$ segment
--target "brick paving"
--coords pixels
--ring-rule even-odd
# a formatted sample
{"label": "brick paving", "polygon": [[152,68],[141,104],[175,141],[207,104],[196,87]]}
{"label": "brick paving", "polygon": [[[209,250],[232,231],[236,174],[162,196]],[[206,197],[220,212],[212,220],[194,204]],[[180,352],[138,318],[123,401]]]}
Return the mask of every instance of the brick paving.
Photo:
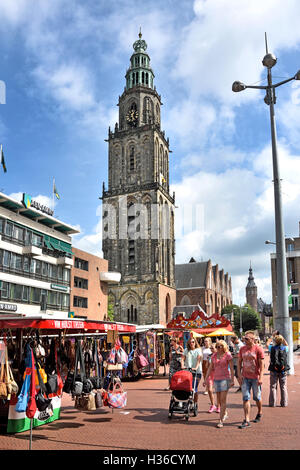
{"label": "brick paving", "polygon": [[[171,419],[168,418],[168,411],[170,392],[163,391],[167,384],[167,377],[148,377],[135,382],[124,382],[124,386],[128,393],[128,406],[123,410],[111,410],[105,407],[96,411],[82,412],[74,408],[74,403],[69,395],[64,394],[62,403],[61,420],[33,429],[33,439],[32,450],[108,450],[112,451],[155,450],[299,450],[300,443],[300,351],[294,354],[295,364],[295,375],[288,377],[289,406],[285,408],[278,407],[268,408],[269,374],[266,370],[263,381],[263,417],[261,423],[252,423],[250,428],[241,430],[237,428],[243,419],[242,398],[240,393],[236,393],[236,386],[228,393],[228,409],[229,417],[222,429],[217,429],[218,414],[207,414],[209,403],[208,396],[201,393],[199,397],[199,414],[186,422],[182,416],[175,416]],[[29,445],[29,431],[13,435],[0,435],[0,450],[27,450]],[[251,420],[256,416],[256,404],[252,405]],[[266,369],[269,361],[266,357]]]}

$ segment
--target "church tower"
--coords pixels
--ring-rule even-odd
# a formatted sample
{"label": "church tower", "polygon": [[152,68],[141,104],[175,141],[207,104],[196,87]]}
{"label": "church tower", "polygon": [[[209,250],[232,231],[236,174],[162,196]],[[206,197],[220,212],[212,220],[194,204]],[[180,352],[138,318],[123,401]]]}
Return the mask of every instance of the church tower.
{"label": "church tower", "polygon": [[119,121],[113,130],[108,130],[108,190],[103,183],[103,257],[109,261],[109,270],[121,273],[120,284],[109,284],[109,301],[114,307],[114,320],[139,324],[166,324],[170,320],[173,308],[176,304],[176,293],[174,276],[175,268],[174,212],[175,194],[171,196],[169,192],[169,142],[161,128],[161,98],[154,85],[154,73],[150,65],[150,58],[147,52],[147,45],[140,32],[138,40],[133,43],[134,51],[130,59],[130,65],[126,73],[126,85],[118,103],[119,111]]}
{"label": "church tower", "polygon": [[250,264],[248,282],[246,288],[246,303],[248,304],[257,312],[258,305],[257,302],[257,287],[255,283],[251,265],[251,262]]}

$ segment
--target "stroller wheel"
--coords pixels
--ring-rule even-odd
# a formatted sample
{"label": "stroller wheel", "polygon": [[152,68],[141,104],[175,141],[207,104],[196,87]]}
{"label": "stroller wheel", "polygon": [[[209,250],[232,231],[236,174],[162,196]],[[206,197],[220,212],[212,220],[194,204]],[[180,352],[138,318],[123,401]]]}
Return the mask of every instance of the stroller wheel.
{"label": "stroller wheel", "polygon": [[172,412],[169,412],[168,417],[170,420],[172,418],[173,414]]}
{"label": "stroller wheel", "polygon": [[189,419],[189,414],[185,415],[185,420],[188,421]]}
{"label": "stroller wheel", "polygon": [[194,405],[193,413],[195,417],[196,416],[198,415],[198,406],[196,402]]}

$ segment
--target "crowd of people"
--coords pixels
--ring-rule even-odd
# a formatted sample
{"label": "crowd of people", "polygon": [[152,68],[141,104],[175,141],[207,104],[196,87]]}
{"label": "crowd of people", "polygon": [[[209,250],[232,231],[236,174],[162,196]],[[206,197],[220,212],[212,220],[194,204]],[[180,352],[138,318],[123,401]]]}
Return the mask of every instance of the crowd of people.
{"label": "crowd of people", "polygon": [[[190,370],[196,379],[194,385],[194,402],[198,404],[199,385],[203,377],[204,394],[208,395],[210,403],[208,413],[218,412],[219,418],[216,428],[222,428],[228,416],[227,405],[227,398],[229,389],[234,386],[235,377],[238,384],[237,393],[241,391],[244,415],[244,419],[238,428],[242,429],[250,427],[251,397],[251,392],[257,408],[257,412],[253,422],[258,423],[262,418],[262,398],[261,391],[263,374],[265,369],[265,360],[264,349],[259,338],[253,331],[247,331],[241,339],[233,334],[227,342],[222,339],[217,339],[213,343],[210,337],[205,337],[201,345],[191,331],[185,350],[181,344],[179,338],[175,337],[171,338],[169,361],[169,386],[165,390],[170,390],[171,378],[175,372],[184,369]],[[272,407],[276,406],[276,395],[278,383],[281,391],[280,404],[283,408],[288,405],[287,374],[289,368],[287,360],[288,345],[286,341],[278,331],[274,331],[271,338],[265,343],[269,354],[270,362],[268,369],[270,373],[269,406]]]}

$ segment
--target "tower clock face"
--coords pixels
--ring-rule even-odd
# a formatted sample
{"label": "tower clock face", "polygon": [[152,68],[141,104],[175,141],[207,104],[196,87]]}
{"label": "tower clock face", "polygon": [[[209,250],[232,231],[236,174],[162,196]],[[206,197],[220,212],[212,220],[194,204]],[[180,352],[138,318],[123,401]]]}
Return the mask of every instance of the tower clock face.
{"label": "tower clock face", "polygon": [[138,118],[138,111],[134,110],[135,109],[131,109],[127,112],[126,117],[126,119],[129,125],[134,126],[138,125],[137,124]]}

